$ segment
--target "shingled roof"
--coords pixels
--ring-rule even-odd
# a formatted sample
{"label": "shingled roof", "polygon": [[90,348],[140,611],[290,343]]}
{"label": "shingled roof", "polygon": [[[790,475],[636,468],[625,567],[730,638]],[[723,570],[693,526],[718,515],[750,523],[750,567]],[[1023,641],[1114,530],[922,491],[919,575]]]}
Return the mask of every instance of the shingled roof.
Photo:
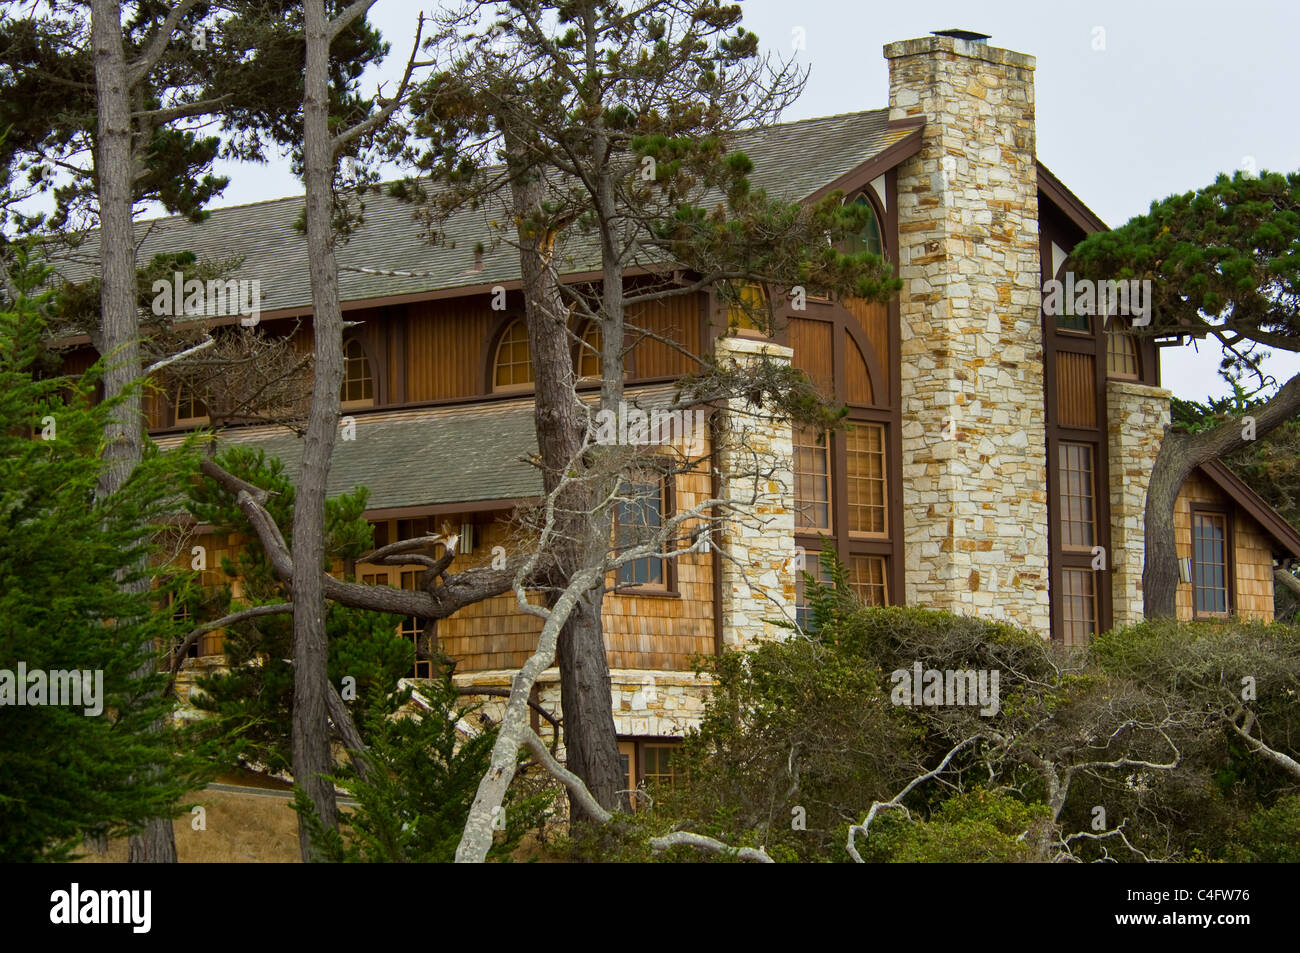
{"label": "shingled roof", "polygon": [[[539,471],[527,461],[537,452],[532,396],[522,399],[355,415],[355,440],[336,440],[326,491],[331,499],[362,484],[370,489],[368,511],[459,504],[472,511],[476,504],[522,500],[539,496],[542,489]],[[235,428],[218,435],[219,447],[238,445],[260,450],[284,463],[286,474],[296,485],[304,441],[285,427],[263,426]],[[672,385],[658,385],[628,390],[628,404],[648,411],[671,406],[676,390]],[[159,446],[168,449],[181,443],[183,435],[158,438]]]}
{"label": "shingled roof", "polygon": [[[410,205],[385,195],[366,197],[365,224],[338,248],[341,299],[346,302],[519,280],[519,255],[510,245],[493,243],[489,220],[500,215],[486,209],[460,211],[445,224],[446,239],[456,247],[430,247]],[[305,236],[294,228],[303,208],[303,197],[295,197],[215,210],[206,221],[196,224],[177,216],[137,223],[140,262],[160,253],[190,250],[202,259],[226,260],[244,258],[234,277],[260,280],[263,312],[311,308]],[[915,130],[889,127],[888,110],[882,109],[764,127],[735,135],[731,147],[745,152],[754,162],[751,184],[787,201],[800,200],[880,153]],[[90,231],[79,250],[55,266],[67,280],[82,281],[97,272],[97,234]],[[578,237],[561,248],[566,274],[599,269],[597,245]],[[480,242],[487,246],[481,268],[474,267],[474,247]],[[363,268],[413,273],[409,276],[368,273]]]}

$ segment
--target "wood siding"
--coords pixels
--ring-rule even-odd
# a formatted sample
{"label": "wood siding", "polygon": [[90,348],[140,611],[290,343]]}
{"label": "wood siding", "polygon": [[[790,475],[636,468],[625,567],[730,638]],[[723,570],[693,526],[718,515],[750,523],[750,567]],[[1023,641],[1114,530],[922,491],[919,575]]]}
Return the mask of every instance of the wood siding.
{"label": "wood siding", "polygon": [[[1269,538],[1255,520],[1238,507],[1225,493],[1199,473],[1193,473],[1183,485],[1175,505],[1175,526],[1177,550],[1180,559],[1192,556],[1192,505],[1203,505],[1222,508],[1229,516],[1234,570],[1232,574],[1233,590],[1229,593],[1230,609],[1244,618],[1272,621],[1274,616],[1273,559]],[[1193,619],[1192,584],[1180,583],[1177,590],[1176,603],[1177,618],[1183,622]]]}

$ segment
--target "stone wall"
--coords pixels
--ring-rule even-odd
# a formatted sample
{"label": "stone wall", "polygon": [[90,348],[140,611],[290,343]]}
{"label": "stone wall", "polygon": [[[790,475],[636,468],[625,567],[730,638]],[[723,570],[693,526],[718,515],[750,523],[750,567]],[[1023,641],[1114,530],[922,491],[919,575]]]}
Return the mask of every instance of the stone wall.
{"label": "stone wall", "polygon": [[[716,415],[715,435],[720,479],[720,498],[734,502],[734,508],[723,516],[718,542],[721,549],[721,633],[726,648],[741,648],[756,640],[784,638],[788,631],[773,624],[772,619],[792,620],[795,600],[793,462],[792,428],[789,418],[772,416],[762,408],[753,408],[743,398],[730,400]],[[720,364],[744,366],[766,355],[771,360],[789,362],[792,350],[766,340],[740,336],[720,337],[715,350]]]}
{"label": "stone wall", "polygon": [[1145,551],[1145,500],[1150,476],[1165,428],[1170,420],[1170,391],[1132,382],[1109,380],[1106,388],[1107,408],[1112,551],[1109,555],[1112,592],[1113,624],[1117,629],[1143,620],[1142,576]]}
{"label": "stone wall", "polygon": [[906,602],[1001,619],[1048,634],[1050,623],[1043,368],[1040,315],[1040,276],[1032,57],[950,37],[933,37],[888,44],[891,120],[925,119],[921,150],[899,167],[898,190],[902,401],[903,503]]}

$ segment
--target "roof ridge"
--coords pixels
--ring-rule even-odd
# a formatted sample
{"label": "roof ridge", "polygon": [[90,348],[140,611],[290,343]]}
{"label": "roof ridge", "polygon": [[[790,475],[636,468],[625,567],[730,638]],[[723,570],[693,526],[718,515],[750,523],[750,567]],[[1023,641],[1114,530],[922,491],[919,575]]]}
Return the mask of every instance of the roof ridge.
{"label": "roof ridge", "polygon": [[[888,106],[875,109],[852,111],[756,126],[732,131],[731,135],[743,136],[784,127],[791,127],[852,117],[864,116],[874,113],[887,112]],[[219,213],[273,205],[305,199],[305,193],[295,193],[291,195],[212,208],[208,210],[211,216]],[[188,216],[179,213],[135,220],[134,225],[150,225],[169,222],[178,218],[188,222]],[[377,182],[372,188],[379,189],[382,197],[389,198],[383,188],[395,183],[405,181],[403,177]],[[483,171],[501,168],[501,164],[485,167]],[[98,228],[84,230],[85,235],[97,233]],[[429,176],[416,176],[417,180],[431,181]]]}

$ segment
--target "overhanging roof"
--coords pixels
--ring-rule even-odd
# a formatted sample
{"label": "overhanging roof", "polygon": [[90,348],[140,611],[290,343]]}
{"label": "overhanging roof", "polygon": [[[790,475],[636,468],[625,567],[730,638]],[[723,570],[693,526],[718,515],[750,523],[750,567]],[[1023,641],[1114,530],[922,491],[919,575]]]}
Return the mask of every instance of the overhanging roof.
{"label": "overhanging roof", "polygon": [[[365,197],[365,224],[337,248],[341,301],[362,301],[518,282],[520,275],[518,252],[507,243],[495,241],[494,221],[509,221],[503,198],[478,210],[462,209],[444,223],[447,245],[430,246],[413,206],[383,194]],[[231,277],[261,281],[262,312],[310,312],[311,300],[305,235],[294,228],[303,207],[302,196],[213,210],[208,220],[195,224],[178,215],[136,224],[139,261],[148,261],[157,253],[191,250],[201,259],[224,260],[243,258],[243,263]],[[915,132],[914,128],[890,126],[887,108],[775,125],[735,134],[730,147],[744,151],[754,163],[751,184],[787,201],[802,200],[867,162]],[[559,268],[565,275],[599,271],[599,246],[592,235],[573,234],[560,247]],[[79,250],[54,262],[58,272],[69,281],[82,281],[93,275],[98,267],[97,232],[90,231]],[[481,242],[485,247],[480,267],[476,265],[474,248]]]}
{"label": "overhanging roof", "polygon": [[[367,512],[440,508],[462,512],[494,508],[541,495],[542,487],[539,471],[528,462],[537,450],[532,396],[524,398],[462,405],[366,414],[355,411],[355,440],[336,439],[326,491],[331,499],[364,484],[370,490]],[[235,445],[258,449],[284,462],[286,475],[297,484],[304,440],[284,427],[259,426],[231,429],[217,435],[220,449]],[[671,384],[628,390],[628,405],[648,410],[669,405],[677,390]],[[179,445],[186,437],[177,435],[156,440],[165,449]]]}
{"label": "overhanging roof", "polygon": [[1199,466],[1199,470],[1257,521],[1263,530],[1275,541],[1275,553],[1284,552],[1295,558],[1300,558],[1300,533],[1288,523],[1262,498],[1220,461],[1213,460]]}

